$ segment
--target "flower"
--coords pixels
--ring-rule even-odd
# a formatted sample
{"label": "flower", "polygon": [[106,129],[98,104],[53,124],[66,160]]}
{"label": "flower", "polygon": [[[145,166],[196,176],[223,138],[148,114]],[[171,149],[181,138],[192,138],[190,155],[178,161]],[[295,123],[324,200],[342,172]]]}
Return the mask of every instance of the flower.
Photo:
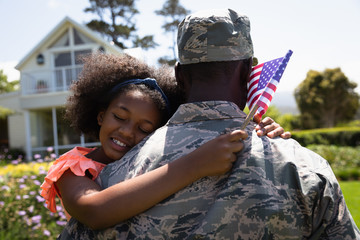
{"label": "flower", "polygon": [[20,189],[26,188],[26,184],[22,184],[20,185],[19,186]]}
{"label": "flower", "polygon": [[37,224],[40,223],[42,217],[40,216],[42,215],[36,215],[31,218],[32,222]]}
{"label": "flower", "polygon": [[51,152],[55,149],[52,147],[48,147],[47,150],[49,152]]}
{"label": "flower", "polygon": [[24,183],[25,182],[24,178],[19,178],[17,181],[20,183]]}
{"label": "flower", "polygon": [[10,187],[6,185],[5,185],[1,187],[1,191],[2,190],[10,191]]}
{"label": "flower", "polygon": [[35,230],[40,228],[41,226],[41,224],[38,224],[36,225],[31,229]]}
{"label": "flower", "polygon": [[41,158],[41,155],[40,154],[36,154],[35,153],[34,158],[37,159]]}
{"label": "flower", "polygon": [[51,234],[49,230],[45,229],[43,232],[44,235],[46,236],[50,236]]}
{"label": "flower", "polygon": [[37,201],[40,202],[44,202],[45,200],[45,199],[39,196],[36,196]]}
{"label": "flower", "polygon": [[60,211],[59,214],[60,218],[63,219],[67,219],[65,214],[64,213]]}
{"label": "flower", "polygon": [[4,201],[0,201],[0,205],[2,208],[5,204]]}
{"label": "flower", "polygon": [[26,215],[26,211],[25,211],[22,210],[17,213],[21,216],[22,216]]}
{"label": "flower", "polygon": [[67,223],[67,221],[56,221],[56,223],[60,226],[65,226]]}
{"label": "flower", "polygon": [[60,205],[56,206],[56,210],[59,212],[61,212],[63,209],[61,205],[59,206]]}
{"label": "flower", "polygon": [[34,184],[39,186],[40,184],[41,186],[41,182],[37,180],[32,181],[34,182]]}
{"label": "flower", "polygon": [[34,206],[32,204],[29,208],[28,206],[28,210],[31,214],[34,210]]}

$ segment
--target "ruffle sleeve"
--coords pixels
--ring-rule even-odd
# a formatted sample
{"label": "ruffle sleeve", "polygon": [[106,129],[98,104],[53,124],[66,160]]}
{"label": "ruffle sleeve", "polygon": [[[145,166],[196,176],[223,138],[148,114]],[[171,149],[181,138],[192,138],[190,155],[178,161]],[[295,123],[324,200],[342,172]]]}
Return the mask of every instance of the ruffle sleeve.
{"label": "ruffle sleeve", "polygon": [[55,200],[57,194],[61,200],[61,197],[54,183],[61,177],[63,173],[69,169],[77,176],[85,176],[87,170],[92,176],[92,180],[94,180],[105,166],[106,165],[98,162],[96,162],[84,156],[95,149],[77,147],[64,154],[56,160],[50,168],[47,174],[41,187],[42,190],[40,195],[45,199],[47,207],[51,212],[56,212],[56,205]]}

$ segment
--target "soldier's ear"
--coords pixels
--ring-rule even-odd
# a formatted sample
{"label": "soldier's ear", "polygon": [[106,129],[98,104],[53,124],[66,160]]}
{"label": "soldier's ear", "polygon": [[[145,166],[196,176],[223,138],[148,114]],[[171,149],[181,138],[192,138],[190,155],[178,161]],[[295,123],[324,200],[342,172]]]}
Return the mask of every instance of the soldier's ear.
{"label": "soldier's ear", "polygon": [[190,75],[187,67],[185,71],[185,67],[178,62],[175,65],[175,75],[179,90],[180,88],[183,95],[183,99],[186,101],[187,101],[190,91],[192,84],[191,76]]}
{"label": "soldier's ear", "polygon": [[180,86],[184,85],[182,83],[182,79],[181,81],[182,76],[180,76],[181,74],[180,75],[181,68],[180,70],[181,66],[179,65],[182,65],[178,62],[176,62],[175,65],[175,74],[176,80],[179,86]]}
{"label": "soldier's ear", "polygon": [[175,67],[175,75],[178,86],[182,89],[186,91],[189,87],[189,85],[187,77],[186,77],[181,64],[178,62],[176,62]]}

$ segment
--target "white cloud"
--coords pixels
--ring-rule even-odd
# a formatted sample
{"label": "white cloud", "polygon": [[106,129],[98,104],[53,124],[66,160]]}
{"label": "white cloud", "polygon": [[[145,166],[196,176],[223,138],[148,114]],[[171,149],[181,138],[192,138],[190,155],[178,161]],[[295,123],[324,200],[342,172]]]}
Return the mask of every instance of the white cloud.
{"label": "white cloud", "polygon": [[15,65],[16,66],[18,62],[14,61],[9,61],[7,62],[0,62],[0,68],[7,77],[8,81],[20,80],[20,73],[19,71],[15,69]]}

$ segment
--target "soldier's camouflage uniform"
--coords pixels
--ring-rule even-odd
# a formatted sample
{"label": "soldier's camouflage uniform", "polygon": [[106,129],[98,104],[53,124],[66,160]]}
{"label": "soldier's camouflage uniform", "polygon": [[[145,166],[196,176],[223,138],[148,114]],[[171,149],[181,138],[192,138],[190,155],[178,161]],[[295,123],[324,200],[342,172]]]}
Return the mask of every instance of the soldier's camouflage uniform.
{"label": "soldier's camouflage uniform", "polygon": [[[250,136],[244,141],[245,147],[241,152],[230,173],[219,177],[206,177],[190,185],[147,211],[104,231],[92,231],[73,219],[68,224],[62,234],[62,239],[206,239],[360,239],[358,230],[348,210],[338,183],[327,161],[311,151],[302,147],[292,139],[285,140],[280,138],[257,137],[253,123],[246,128]],[[239,128],[246,116],[235,104],[223,101],[206,102],[185,104],[181,106],[165,127],[161,128],[130,152],[121,160],[108,165],[100,174],[101,185],[105,188],[124,180],[146,172],[179,158],[219,135]]]}

